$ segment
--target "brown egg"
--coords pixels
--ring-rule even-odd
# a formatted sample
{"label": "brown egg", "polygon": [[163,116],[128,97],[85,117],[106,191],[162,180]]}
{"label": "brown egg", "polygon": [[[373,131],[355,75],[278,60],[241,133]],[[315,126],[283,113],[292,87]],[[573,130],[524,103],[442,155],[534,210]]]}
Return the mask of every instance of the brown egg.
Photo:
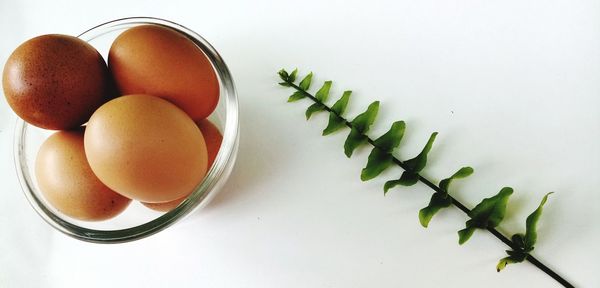
{"label": "brown egg", "polygon": [[91,117],[87,125],[85,136],[85,151],[92,169],[99,179],[109,187],[122,195],[139,201],[155,203],[171,201],[189,194],[207,172],[207,150],[202,134],[191,118],[183,111],[168,101],[157,97],[146,95],[128,95],[111,100],[99,108]]}
{"label": "brown egg", "polygon": [[20,45],[9,57],[4,67],[3,76],[3,88],[6,99],[15,113],[28,123],[42,128],[59,130],[73,128],[79,126],[87,121],[95,109],[106,102],[109,95],[110,78],[106,64],[100,54],[90,45],[84,41],[72,36],[53,34],[33,38]]}
{"label": "brown egg", "polygon": [[121,94],[148,94],[165,98],[184,110],[193,119],[203,119],[210,115],[217,105],[219,97],[219,83],[215,72],[209,60],[197,46],[183,34],[170,28],[156,25],[142,25],[127,30],[117,37],[110,49],[108,60],[109,69]]}
{"label": "brown egg", "polygon": [[196,124],[199,128],[204,138],[206,144],[208,156],[208,167],[211,167],[217,155],[221,145],[223,137],[221,133],[217,127],[207,119],[204,119],[195,121]]}
{"label": "brown egg", "polygon": [[[203,135],[206,144],[208,155],[208,167],[210,168],[212,165],[220,148],[222,140],[222,137],[221,133],[215,125],[206,119],[204,119],[195,122],[200,129]],[[190,195],[187,195],[182,198],[167,202],[159,203],[148,203],[142,202],[143,205],[154,210],[164,212],[169,211],[176,207]]]}
{"label": "brown egg", "polygon": [[91,221],[97,221],[111,218],[122,212],[130,203],[129,199],[113,191],[101,182],[93,173],[87,161],[84,150],[84,136],[83,129],[75,131],[62,131],[52,134],[42,145],[38,153],[35,164],[35,173],[40,190],[49,203],[64,214],[77,219]]}
{"label": "brown egg", "polygon": [[143,205],[153,210],[161,212],[167,212],[175,208],[189,196],[190,195],[187,195],[183,197],[172,201],[157,203],[153,203],[141,202]]}

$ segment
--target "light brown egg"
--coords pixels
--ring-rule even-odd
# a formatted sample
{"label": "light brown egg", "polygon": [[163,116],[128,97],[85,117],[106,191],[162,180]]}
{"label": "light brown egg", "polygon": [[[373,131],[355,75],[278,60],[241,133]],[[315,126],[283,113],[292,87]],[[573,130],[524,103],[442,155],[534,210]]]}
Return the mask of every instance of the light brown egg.
{"label": "light brown egg", "polygon": [[[201,120],[195,122],[199,128],[203,135],[206,144],[208,155],[208,168],[211,167],[217,155],[221,145],[222,141],[222,134],[215,125],[205,118]],[[142,202],[143,205],[154,210],[164,212],[169,211],[176,207],[190,195],[187,195],[182,198],[167,202],[159,203],[148,203]]]}
{"label": "light brown egg", "polygon": [[117,192],[127,197],[140,201],[153,203],[171,201],[188,195],[204,176],[207,168],[207,148],[202,134],[191,118],[183,111],[168,101],[157,97],[146,95],[128,95],[111,100],[99,108],[90,118],[85,135],[85,151],[92,169],[101,181]]}
{"label": "light brown egg", "polygon": [[110,48],[108,60],[109,69],[121,94],[149,94],[167,99],[185,111],[193,119],[203,119],[210,115],[217,105],[219,97],[219,83],[215,72],[209,60],[193,42],[183,34],[173,29],[157,25],[141,25],[127,30],[117,37]]}
{"label": "light brown egg", "polygon": [[129,199],[113,191],[101,182],[93,173],[86,159],[84,148],[84,137],[83,130],[75,131],[60,131],[50,136],[41,146],[35,162],[35,173],[39,187],[47,201],[54,207],[66,215],[80,220],[97,221],[112,218],[124,210],[131,203]]}
{"label": "light brown egg", "polygon": [[101,55],[90,45],[84,41],[75,37],[66,35],[51,34],[33,38],[20,45],[9,57],[4,67],[2,80],[4,93],[8,103],[17,115],[30,124],[43,128],[57,130],[74,128],[81,125],[87,121],[95,109],[108,100],[112,90],[108,69]]}

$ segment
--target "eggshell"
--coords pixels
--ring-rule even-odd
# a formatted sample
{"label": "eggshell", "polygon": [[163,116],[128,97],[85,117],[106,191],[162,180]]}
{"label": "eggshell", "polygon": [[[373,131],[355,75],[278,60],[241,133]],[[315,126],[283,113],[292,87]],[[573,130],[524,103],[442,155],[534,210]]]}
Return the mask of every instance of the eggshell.
{"label": "eggshell", "polygon": [[43,128],[56,130],[73,128],[79,126],[87,121],[95,109],[107,101],[111,90],[110,78],[106,64],[100,54],[90,45],[84,41],[72,36],[53,34],[36,37],[21,44],[9,57],[4,67],[2,80],[4,93],[8,103],[17,115],[30,124]]}
{"label": "eggshell", "polygon": [[40,190],[50,204],[64,214],[80,220],[97,221],[112,218],[124,210],[131,203],[129,199],[113,191],[101,182],[92,171],[87,161],[84,150],[84,135],[82,129],[75,131],[62,131],[54,133],[43,143],[37,155],[35,166],[35,173]]}
{"label": "eggshell", "polygon": [[195,122],[198,127],[203,135],[206,144],[208,156],[208,167],[211,167],[217,155],[221,145],[223,137],[221,133],[217,127],[207,119],[196,120]]}
{"label": "eggshell", "polygon": [[157,25],[141,25],[127,30],[118,36],[110,48],[108,60],[109,69],[121,94],[148,94],[164,98],[175,104],[189,114],[192,119],[203,119],[210,115],[217,105],[219,97],[219,83],[215,72],[209,60],[193,42],[183,34],[173,29]]}
{"label": "eggshell", "polygon": [[117,192],[129,198],[150,203],[171,201],[189,194],[207,172],[207,149],[202,133],[189,116],[175,105],[161,98],[147,95],[129,95],[116,98],[101,106],[89,119],[85,136],[85,151],[92,169],[101,181]]}
{"label": "eggshell", "polygon": [[[217,155],[221,145],[222,141],[222,134],[215,125],[205,118],[201,120],[195,122],[200,129],[203,135],[206,144],[208,155],[208,168],[211,167]],[[169,211],[176,207],[190,195],[187,195],[182,198],[167,202],[159,203],[148,203],[142,202],[143,205],[154,210],[164,212]]]}

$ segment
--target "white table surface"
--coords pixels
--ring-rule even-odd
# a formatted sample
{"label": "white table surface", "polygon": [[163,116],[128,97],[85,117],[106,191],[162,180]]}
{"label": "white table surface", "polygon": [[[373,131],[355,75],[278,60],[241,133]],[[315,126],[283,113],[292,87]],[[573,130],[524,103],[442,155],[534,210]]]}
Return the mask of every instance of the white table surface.
{"label": "white table surface", "polygon": [[0,101],[0,230],[0,287],[559,287],[556,282],[529,263],[509,266],[500,274],[494,268],[507,247],[487,232],[478,230],[467,244],[458,246],[456,231],[463,228],[466,216],[456,209],[446,209],[433,219],[428,230],[418,224],[417,213],[427,202],[432,192],[421,184],[395,190],[383,197],[382,184],[400,173],[392,168],[381,177],[363,184],[358,177],[369,152],[361,148],[351,160],[341,153],[346,132],[321,138],[327,115],[319,115],[307,123],[303,114],[309,102],[285,103],[291,91],[277,86],[277,69],[299,67],[302,74],[314,70],[316,82],[334,80],[333,94],[337,98],[345,88],[354,91],[348,115],[358,115],[371,101],[381,100],[380,116],[371,135],[383,133],[394,120],[407,120],[408,129],[398,154],[403,160],[417,154],[431,131],[440,132],[424,174],[437,181],[449,175],[462,165],[472,165],[476,171],[472,177],[453,186],[454,195],[469,207],[507,185],[516,188],[500,231],[507,235],[524,230],[524,221],[546,192],[553,191],[539,225],[539,241],[533,254],[578,287],[600,287],[600,207],[600,129],[600,1],[290,1],[116,1],[0,1],[0,63],[4,63],[13,48],[30,37],[48,33],[74,34],[106,21],[127,16],[157,16],[175,21],[200,33],[218,49],[230,67],[240,93],[241,139],[237,166],[223,190],[210,205],[179,224],[149,238],[128,244],[102,245],[79,242],[52,230],[29,206],[21,192],[13,167],[12,144],[15,117],[4,100]]}

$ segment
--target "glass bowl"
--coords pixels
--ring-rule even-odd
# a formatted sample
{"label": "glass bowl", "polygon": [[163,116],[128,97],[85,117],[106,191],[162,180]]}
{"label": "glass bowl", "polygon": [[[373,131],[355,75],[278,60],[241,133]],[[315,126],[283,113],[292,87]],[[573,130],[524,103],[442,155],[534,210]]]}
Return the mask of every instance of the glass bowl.
{"label": "glass bowl", "polygon": [[142,17],[132,17],[107,22],[92,28],[77,36],[93,46],[106,58],[112,41],[123,31],[134,26],[149,24],[166,26],[176,30],[191,39],[208,58],[216,72],[220,85],[220,96],[218,105],[209,118],[220,130],[223,135],[222,144],[214,162],[203,180],[179,206],[165,213],[153,211],[136,201],[132,201],[129,207],[122,213],[114,218],[99,222],[89,222],[76,220],[61,213],[50,205],[40,192],[35,178],[34,165],[38,149],[43,142],[53,131],[41,129],[26,123],[19,118],[16,123],[14,143],[14,157],[16,169],[22,189],[30,204],[45,221],[60,232],[80,240],[99,243],[115,243],[132,241],[146,237],[163,230],[208,203],[220,189],[230,175],[236,158],[239,139],[238,102],[233,80],[228,68],[219,54],[206,40],[192,30],[171,21],[156,18]]}

